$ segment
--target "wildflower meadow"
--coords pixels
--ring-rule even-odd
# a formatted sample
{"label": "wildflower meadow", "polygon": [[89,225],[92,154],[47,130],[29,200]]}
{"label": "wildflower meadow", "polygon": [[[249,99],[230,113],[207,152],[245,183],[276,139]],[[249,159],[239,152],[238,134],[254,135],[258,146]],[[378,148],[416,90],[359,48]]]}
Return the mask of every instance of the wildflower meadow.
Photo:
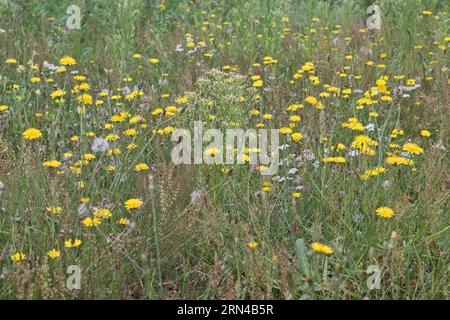
{"label": "wildflower meadow", "polygon": [[0,2],[0,299],[183,299],[276,300],[449,299],[450,172],[449,149],[450,29],[449,2],[436,0],[199,0],[4,0]]}

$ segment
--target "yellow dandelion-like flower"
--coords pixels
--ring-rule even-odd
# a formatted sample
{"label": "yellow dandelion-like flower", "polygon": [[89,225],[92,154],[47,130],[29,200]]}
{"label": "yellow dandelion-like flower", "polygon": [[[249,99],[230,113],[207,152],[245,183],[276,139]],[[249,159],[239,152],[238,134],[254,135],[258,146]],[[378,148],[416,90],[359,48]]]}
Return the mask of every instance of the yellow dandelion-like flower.
{"label": "yellow dandelion-like flower", "polygon": [[8,64],[17,64],[17,60],[13,58],[10,58],[6,60],[5,63]]}
{"label": "yellow dandelion-like flower", "polygon": [[87,217],[81,222],[87,227],[93,227],[101,224],[101,220],[99,218],[93,217],[95,218]]}
{"label": "yellow dandelion-like flower", "polygon": [[55,214],[60,214],[62,212],[62,208],[58,206],[53,206],[51,207],[47,207],[46,210],[48,213]]}
{"label": "yellow dandelion-like flower", "polygon": [[69,56],[64,56],[59,60],[59,64],[63,65],[64,66],[68,66],[75,65],[77,63],[75,59],[73,57]]}
{"label": "yellow dandelion-like flower", "polygon": [[80,246],[82,243],[82,241],[78,239],[73,240],[73,242],[70,238],[70,240],[68,240],[64,242],[64,246],[67,248],[74,248]]}
{"label": "yellow dandelion-like flower", "polygon": [[292,132],[291,139],[292,141],[297,142],[301,141],[303,139],[303,135],[301,133],[297,132],[293,133]]}
{"label": "yellow dandelion-like flower", "polygon": [[247,243],[247,247],[252,248],[250,249],[255,249],[258,245],[258,243],[254,241],[249,242]]}
{"label": "yellow dandelion-like flower", "polygon": [[375,211],[377,215],[383,218],[392,218],[394,215],[394,210],[388,207],[380,207],[375,210]]}
{"label": "yellow dandelion-like flower", "polygon": [[15,252],[14,254],[10,256],[10,258],[13,262],[18,263],[19,263],[25,260],[26,259],[26,255],[24,253],[20,252]]}
{"label": "yellow dandelion-like flower", "polygon": [[402,150],[407,152],[411,154],[415,154],[418,155],[423,153],[424,151],[421,147],[416,144],[412,143],[406,143],[405,145],[404,143]]}
{"label": "yellow dandelion-like flower", "polygon": [[142,206],[143,203],[142,200],[135,198],[134,198],[127,200],[125,203],[125,208],[128,209],[126,210],[137,209]]}
{"label": "yellow dandelion-like flower", "polygon": [[28,140],[34,140],[40,138],[42,135],[41,131],[38,129],[34,128],[30,128],[26,130],[22,134],[24,138]]}
{"label": "yellow dandelion-like flower", "polygon": [[149,169],[149,166],[145,163],[139,163],[135,165],[135,170],[138,171],[144,171]]}
{"label": "yellow dandelion-like flower", "polygon": [[52,259],[58,259],[56,258],[60,257],[60,251],[56,250],[57,249],[53,249],[49,251],[48,250],[47,255]]}
{"label": "yellow dandelion-like flower", "polygon": [[431,137],[431,135],[430,131],[426,130],[421,130],[420,133],[421,136],[424,137]]}
{"label": "yellow dandelion-like flower", "polygon": [[332,248],[328,246],[317,242],[313,242],[311,245],[311,247],[315,252],[323,254],[328,255],[332,254],[334,252]]}
{"label": "yellow dandelion-like flower", "polygon": [[47,161],[43,163],[44,168],[45,167],[52,168],[56,168],[61,166],[61,162],[57,160],[49,160],[51,161]]}

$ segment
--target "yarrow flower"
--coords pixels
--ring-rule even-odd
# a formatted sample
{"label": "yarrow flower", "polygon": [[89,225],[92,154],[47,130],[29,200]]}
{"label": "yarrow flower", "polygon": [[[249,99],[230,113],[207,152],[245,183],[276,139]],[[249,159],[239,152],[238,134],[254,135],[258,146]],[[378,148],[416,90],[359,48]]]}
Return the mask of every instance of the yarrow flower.
{"label": "yarrow flower", "polygon": [[109,150],[110,146],[107,140],[100,137],[95,137],[97,138],[94,138],[91,148],[92,151],[97,153],[98,152],[105,152]]}

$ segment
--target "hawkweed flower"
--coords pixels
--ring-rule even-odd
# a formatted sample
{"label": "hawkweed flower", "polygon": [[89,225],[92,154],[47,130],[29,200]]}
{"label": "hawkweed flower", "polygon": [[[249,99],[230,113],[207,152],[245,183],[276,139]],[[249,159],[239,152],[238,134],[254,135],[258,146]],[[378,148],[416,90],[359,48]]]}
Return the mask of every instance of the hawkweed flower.
{"label": "hawkweed flower", "polygon": [[313,242],[311,245],[311,247],[315,252],[323,254],[328,255],[332,254],[334,252],[332,248],[328,246],[317,242]]}
{"label": "hawkweed flower", "polygon": [[258,245],[258,243],[254,241],[249,242],[247,243],[247,247],[249,247],[251,249],[255,249]]}
{"label": "hawkweed flower", "polygon": [[40,130],[35,128],[30,128],[26,130],[22,134],[24,138],[28,140],[34,140],[39,138],[42,137],[42,134]]}
{"label": "hawkweed flower", "polygon": [[15,252],[14,254],[10,256],[11,260],[16,263],[19,263],[25,260],[26,259],[26,255],[24,253],[20,252]]}
{"label": "hawkweed flower", "polygon": [[56,250],[57,249],[53,249],[49,251],[48,250],[47,255],[52,259],[58,259],[56,258],[60,257],[60,251]]}
{"label": "hawkweed flower", "polygon": [[134,198],[127,200],[124,205],[125,205],[126,210],[137,209],[142,206],[143,203],[140,199]]}
{"label": "hawkweed flower", "polygon": [[392,218],[394,215],[394,210],[388,207],[380,207],[375,210],[375,211],[378,216],[382,218]]}
{"label": "hawkweed flower", "polygon": [[78,239],[72,240],[70,239],[64,242],[64,246],[67,248],[75,248],[81,245],[82,243],[82,241]]}

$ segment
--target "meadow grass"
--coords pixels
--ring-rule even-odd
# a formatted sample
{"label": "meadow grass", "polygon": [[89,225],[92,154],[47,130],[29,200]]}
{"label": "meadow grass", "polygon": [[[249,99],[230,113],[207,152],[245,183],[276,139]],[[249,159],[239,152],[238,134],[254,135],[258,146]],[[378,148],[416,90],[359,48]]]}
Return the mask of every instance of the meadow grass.
{"label": "meadow grass", "polygon": [[[449,299],[449,159],[449,6],[447,1],[379,0],[381,30],[366,29],[368,1],[258,0],[201,1],[159,0],[118,0],[74,1],[7,0],[0,3],[0,299]],[[262,176],[255,165],[173,165],[171,133],[177,128],[191,129],[198,119],[208,128],[282,128],[279,172],[274,176]],[[68,6],[77,4],[81,13],[80,29],[67,29]],[[66,284],[71,264],[81,269],[81,287],[72,291]],[[377,289],[369,285],[378,275],[381,283]],[[378,208],[388,208],[384,217],[376,213]],[[93,147],[107,139],[107,148]],[[39,129],[35,136],[29,129]]]}

